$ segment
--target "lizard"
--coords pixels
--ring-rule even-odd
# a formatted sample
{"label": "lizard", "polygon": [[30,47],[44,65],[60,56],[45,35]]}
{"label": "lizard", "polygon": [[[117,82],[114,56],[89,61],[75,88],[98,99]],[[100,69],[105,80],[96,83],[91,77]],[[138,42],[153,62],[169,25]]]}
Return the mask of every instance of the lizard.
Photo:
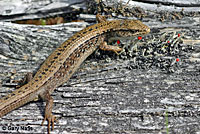
{"label": "lizard", "polygon": [[52,114],[53,104],[53,99],[50,94],[59,86],[68,81],[74,73],[89,55],[90,55],[98,48],[106,51],[112,51],[116,53],[122,50],[119,46],[114,46],[108,45],[106,41],[109,35],[120,37],[130,37],[135,36],[144,35],[150,32],[150,28],[142,23],[141,21],[137,20],[121,19],[123,20],[112,20],[108,21],[104,16],[97,14],[96,16],[98,23],[87,27],[80,31],[76,33],[58,47],[44,62],[34,76],[29,82],[18,89],[15,90],[11,93],[4,97],[0,98],[0,118],[10,112],[16,109],[29,102],[34,100],[39,97],[46,102],[44,117],[42,124],[47,120],[48,124],[48,133],[54,129],[54,123],[56,120],[55,116]]}

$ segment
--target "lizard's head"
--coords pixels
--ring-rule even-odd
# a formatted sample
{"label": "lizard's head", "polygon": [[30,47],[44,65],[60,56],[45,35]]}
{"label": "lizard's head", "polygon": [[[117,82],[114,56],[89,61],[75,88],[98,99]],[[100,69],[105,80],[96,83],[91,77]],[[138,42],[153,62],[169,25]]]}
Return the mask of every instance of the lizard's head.
{"label": "lizard's head", "polygon": [[142,21],[136,20],[124,20],[120,21],[120,24],[116,26],[116,28],[115,35],[121,37],[129,37],[138,35],[142,35],[146,34],[150,32],[150,28],[141,22]]}

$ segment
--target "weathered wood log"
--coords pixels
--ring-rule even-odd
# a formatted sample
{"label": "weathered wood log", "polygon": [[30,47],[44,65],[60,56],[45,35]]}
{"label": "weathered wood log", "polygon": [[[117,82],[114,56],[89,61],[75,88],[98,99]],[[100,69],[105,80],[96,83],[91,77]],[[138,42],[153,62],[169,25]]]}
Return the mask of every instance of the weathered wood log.
{"label": "weathered wood log", "polygon": [[[135,69],[135,58],[120,58],[115,55],[111,56],[107,54],[98,51],[86,60],[86,61],[67,83],[56,89],[52,96],[55,101],[53,112],[58,118],[58,123],[55,124],[55,130],[51,133],[134,133],[162,133],[166,132],[168,127],[170,133],[198,133],[200,128],[199,115],[199,106],[200,102],[199,95],[200,90],[199,87],[199,43],[199,14],[192,16],[183,15],[180,19],[167,17],[161,22],[159,18],[145,11],[147,15],[141,20],[152,29],[151,33],[145,37],[147,40],[143,41],[150,47],[154,44],[158,44],[162,40],[161,33],[165,33],[169,35],[175,31],[179,31],[182,36],[182,43],[179,42],[182,46],[178,56],[180,60],[175,71],[170,73],[157,66],[153,66],[146,69]],[[8,22],[0,22],[0,62],[1,82],[0,97],[4,96],[15,89],[13,81],[23,78],[27,72],[36,72],[47,56],[58,46],[74,33],[95,22],[94,21],[89,23],[85,22],[77,22],[48,26],[19,25]],[[28,104],[13,111],[0,119],[0,133],[20,132],[21,133],[43,133],[47,131],[47,126],[40,126],[43,117],[45,104],[40,101],[36,101]],[[146,64],[139,64],[140,68],[148,66]],[[88,19],[94,20],[95,15],[91,15]],[[173,12],[168,12],[170,17]],[[98,57],[99,52],[103,57]],[[172,55],[172,60],[177,57]],[[167,41],[163,40],[164,46]],[[85,18],[84,14],[79,16]],[[131,43],[127,41],[123,44]],[[168,40],[167,35],[164,39]],[[160,59],[168,58],[166,56]],[[19,127],[19,131],[15,128]]]}

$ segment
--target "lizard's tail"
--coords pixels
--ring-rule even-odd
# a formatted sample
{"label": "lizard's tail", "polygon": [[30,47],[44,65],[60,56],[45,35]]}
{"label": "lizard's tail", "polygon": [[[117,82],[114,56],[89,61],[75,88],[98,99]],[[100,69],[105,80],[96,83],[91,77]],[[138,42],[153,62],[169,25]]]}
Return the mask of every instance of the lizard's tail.
{"label": "lizard's tail", "polygon": [[21,106],[27,103],[28,102],[32,101],[34,99],[32,93],[31,95],[29,91],[30,85],[29,87],[27,83],[26,85],[25,85],[18,89],[14,91],[8,95],[0,99],[0,117],[1,117],[13,110],[20,107]]}

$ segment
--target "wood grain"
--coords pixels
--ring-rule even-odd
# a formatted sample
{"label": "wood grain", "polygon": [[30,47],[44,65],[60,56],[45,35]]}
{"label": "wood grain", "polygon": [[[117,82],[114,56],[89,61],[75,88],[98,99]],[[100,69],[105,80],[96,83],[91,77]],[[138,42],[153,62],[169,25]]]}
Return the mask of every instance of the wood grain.
{"label": "wood grain", "polygon": [[[200,102],[199,95],[199,81],[200,77],[199,72],[199,29],[199,15],[193,16],[182,16],[181,19],[172,19],[166,17],[164,21],[160,21],[159,12],[148,11],[146,16],[141,20],[152,29],[150,35],[157,35],[161,32],[166,32],[170,30],[179,29],[180,32],[185,32],[184,40],[194,40],[191,44],[185,41],[185,45],[191,45],[194,49],[185,57],[180,55],[181,59],[181,65],[179,69],[173,73],[167,73],[159,68],[155,67],[150,69],[131,69],[130,67],[133,63],[133,59],[119,59],[115,57],[111,58],[97,58],[98,52],[86,60],[86,61],[67,83],[57,89],[52,95],[55,103],[53,112],[58,118],[59,122],[55,124],[55,130],[51,133],[132,133],[140,134],[143,133],[165,133],[168,126],[170,133],[198,133],[200,129],[200,125],[199,106]],[[40,65],[51,52],[64,41],[74,33],[95,22],[90,23],[82,22],[76,22],[63,24],[52,26],[38,26],[13,24],[8,22],[0,22],[0,73],[1,84],[0,95],[1,97],[14,90],[13,84],[13,80],[18,80],[24,77],[27,72],[36,72]],[[8,130],[8,126],[15,127],[21,127],[19,133],[43,133],[48,131],[46,126],[40,126],[43,118],[45,104],[39,100],[28,104],[8,114],[0,119],[0,133],[19,132],[16,130]],[[168,114],[169,125],[166,127],[166,110]],[[28,130],[23,130],[24,127]]]}

